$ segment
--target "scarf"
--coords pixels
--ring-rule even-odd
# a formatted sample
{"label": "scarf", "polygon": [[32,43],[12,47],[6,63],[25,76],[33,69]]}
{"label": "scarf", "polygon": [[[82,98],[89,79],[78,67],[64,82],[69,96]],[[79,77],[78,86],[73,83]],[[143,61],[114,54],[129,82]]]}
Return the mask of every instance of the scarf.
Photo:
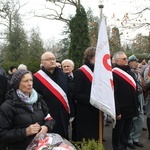
{"label": "scarf", "polygon": [[38,97],[37,93],[33,88],[30,94],[30,97],[29,97],[22,92],[21,90],[17,89],[16,92],[19,98],[27,104],[27,105],[31,110],[32,112],[33,110],[33,109],[32,105],[36,102],[37,102]]}

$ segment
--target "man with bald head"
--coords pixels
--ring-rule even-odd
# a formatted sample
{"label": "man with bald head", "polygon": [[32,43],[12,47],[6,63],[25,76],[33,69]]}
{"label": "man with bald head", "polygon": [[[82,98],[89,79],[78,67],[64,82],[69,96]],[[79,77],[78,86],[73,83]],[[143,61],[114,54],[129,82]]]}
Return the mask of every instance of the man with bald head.
{"label": "man with bald head", "polygon": [[41,70],[40,70],[34,74],[34,87],[38,93],[40,93],[43,97],[49,108],[49,111],[52,117],[56,120],[56,124],[52,131],[50,132],[56,133],[60,135],[65,138],[68,138],[68,126],[70,114],[70,107],[68,87],[68,83],[66,75],[63,73],[61,69],[56,66],[56,59],[54,54],[50,52],[45,52],[41,57],[41,66],[42,64]]}

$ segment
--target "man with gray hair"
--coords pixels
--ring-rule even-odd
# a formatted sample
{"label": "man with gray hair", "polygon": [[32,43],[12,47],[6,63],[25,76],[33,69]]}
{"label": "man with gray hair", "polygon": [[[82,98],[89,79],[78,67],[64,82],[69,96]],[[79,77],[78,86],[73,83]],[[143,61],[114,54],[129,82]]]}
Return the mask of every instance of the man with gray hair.
{"label": "man with gray hair", "polygon": [[69,76],[71,76],[73,78],[74,62],[72,60],[68,59],[64,59],[61,64],[62,64],[62,66],[63,72]]}
{"label": "man with gray hair", "polygon": [[129,136],[133,117],[137,116],[138,112],[137,105],[137,96],[136,85],[135,81],[133,77],[133,73],[130,71],[130,67],[128,65],[128,60],[126,54],[123,52],[116,52],[113,57],[115,60],[115,65],[112,71],[113,71],[114,91],[115,102],[116,114],[116,123],[114,129],[113,127],[112,136],[112,142],[113,150],[125,150],[127,149],[128,141]]}
{"label": "man with gray hair", "polygon": [[17,69],[19,70],[20,69],[24,70],[28,70],[26,65],[22,64],[20,64]]}
{"label": "man with gray hair", "polygon": [[[74,66],[74,62],[70,59],[64,59],[61,64],[63,72],[67,75],[68,83],[68,87],[70,95],[71,100],[72,99],[73,91],[73,80],[74,76],[73,74]],[[73,109],[73,113],[71,115],[71,119],[69,121],[69,140],[72,140],[72,124],[74,128],[74,121],[73,123],[74,117],[74,111],[75,103],[73,101],[73,105],[74,107],[71,109]]]}

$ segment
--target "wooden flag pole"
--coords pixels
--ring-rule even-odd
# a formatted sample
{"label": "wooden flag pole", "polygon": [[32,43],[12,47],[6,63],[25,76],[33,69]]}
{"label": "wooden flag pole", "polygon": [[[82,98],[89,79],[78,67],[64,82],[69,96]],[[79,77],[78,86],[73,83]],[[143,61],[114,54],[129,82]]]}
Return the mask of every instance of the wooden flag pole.
{"label": "wooden flag pole", "polygon": [[103,112],[101,111],[99,111],[99,143],[102,144],[103,134]]}
{"label": "wooden flag pole", "polygon": [[[102,144],[103,138],[103,112],[101,111],[99,111],[99,143]],[[100,6],[99,4],[100,12],[100,18],[102,15],[102,9],[104,8],[104,4],[103,6],[101,0],[100,1]]]}

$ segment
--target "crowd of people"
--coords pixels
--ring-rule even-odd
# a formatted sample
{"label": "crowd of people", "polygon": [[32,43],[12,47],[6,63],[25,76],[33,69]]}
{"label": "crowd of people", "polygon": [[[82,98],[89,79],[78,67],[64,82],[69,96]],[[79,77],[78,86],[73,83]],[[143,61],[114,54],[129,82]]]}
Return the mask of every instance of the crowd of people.
{"label": "crowd of people", "polygon": [[[0,149],[25,150],[35,136],[36,135],[42,133],[56,133],[71,141],[79,141],[93,139],[98,141],[99,137],[99,110],[90,104],[90,96],[95,60],[95,55],[96,51],[95,47],[88,47],[83,54],[83,65],[75,70],[74,62],[69,59],[65,59],[61,62],[56,60],[55,55],[51,52],[47,51],[42,54],[40,64],[39,62],[40,68],[36,73],[32,74],[28,69],[26,65],[21,64],[17,67],[12,65],[9,70],[9,76],[5,73],[4,69],[0,67]],[[148,115],[146,120],[148,132],[148,139],[150,139],[150,54],[148,57],[148,62],[144,59],[140,64],[138,58],[134,55],[128,56],[123,52],[116,52],[112,58],[112,70],[114,86],[114,94],[116,113],[116,123],[112,131],[112,144],[113,150],[127,150],[127,147],[134,149],[137,147],[144,147],[144,145],[139,141],[142,131],[144,123],[144,114]]]}

